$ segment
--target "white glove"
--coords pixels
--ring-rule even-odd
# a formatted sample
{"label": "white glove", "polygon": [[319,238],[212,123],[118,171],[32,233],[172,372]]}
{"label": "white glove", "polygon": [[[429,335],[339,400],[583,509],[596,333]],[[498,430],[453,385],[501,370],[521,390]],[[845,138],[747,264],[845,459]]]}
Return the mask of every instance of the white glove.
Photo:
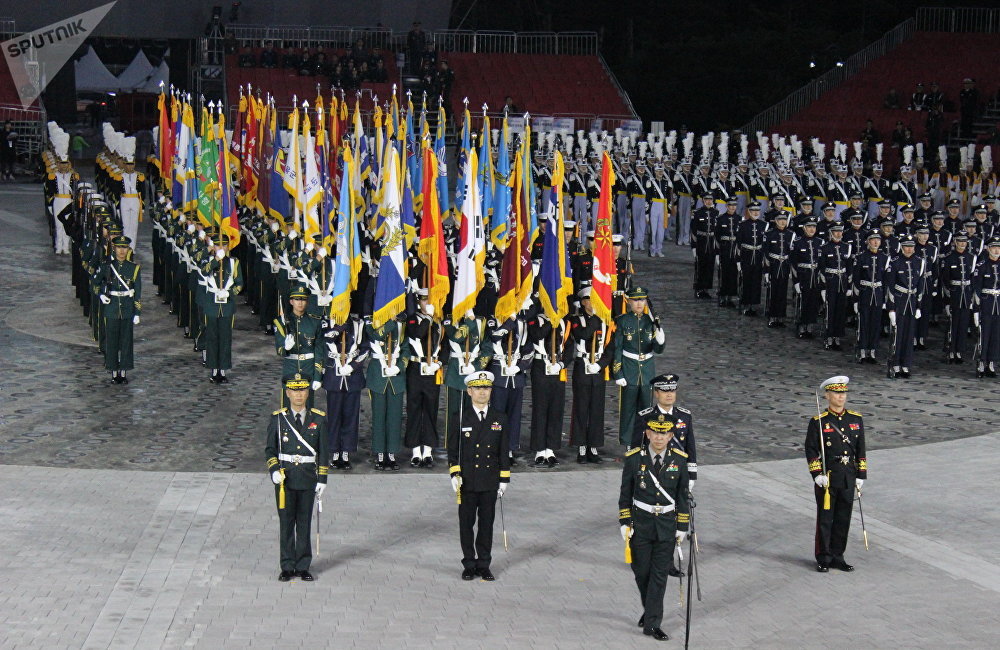
{"label": "white glove", "polygon": [[504,494],[509,484],[510,483],[503,482],[499,483],[498,492],[498,497],[502,497]]}
{"label": "white glove", "polygon": [[856,486],[858,491],[861,492],[865,480],[863,479],[858,478],[857,480],[856,478]]}
{"label": "white glove", "polygon": [[690,492],[692,492],[695,484],[696,483],[696,479],[689,479],[688,490]]}
{"label": "white glove", "polygon": [[896,312],[894,311],[889,311],[889,318],[890,322],[893,327],[896,327]]}
{"label": "white glove", "polygon": [[696,261],[698,257],[697,251],[696,249],[692,248],[692,251],[693,257]]}
{"label": "white glove", "polygon": [[326,487],[326,483],[317,483],[315,487],[315,492],[316,498],[321,498],[324,491]]}
{"label": "white glove", "polygon": [[320,381],[316,380],[312,382],[311,387],[313,391],[316,391],[320,389],[322,385]]}
{"label": "white glove", "polygon": [[280,471],[274,471],[271,475],[272,482],[276,485],[280,485],[284,482],[284,478]]}
{"label": "white glove", "polygon": [[514,365],[507,366],[501,363],[501,372],[502,376],[511,377],[515,376],[519,370],[518,366]]}
{"label": "white glove", "polygon": [[979,328],[980,322],[980,314],[977,310],[977,312],[973,312],[973,321],[975,326]]}
{"label": "white glove", "polygon": [[915,319],[919,320],[921,317],[921,311],[918,307],[915,312]]}
{"label": "white glove", "polygon": [[794,283],[793,287],[795,293],[800,294],[801,292],[801,288],[799,283]]}
{"label": "white glove", "polygon": [[829,486],[829,480],[827,476],[823,474],[815,476],[815,482],[817,486],[821,488],[825,488]]}
{"label": "white glove", "polygon": [[284,346],[285,350],[291,350],[295,345],[295,336],[292,334],[288,334],[285,338]]}
{"label": "white glove", "polygon": [[221,260],[225,257],[226,253],[225,249],[220,248],[215,251],[215,255],[217,259]]}
{"label": "white glove", "polygon": [[585,370],[586,374],[597,374],[600,370],[600,363],[592,363],[588,361],[585,361]]}
{"label": "white glove", "polygon": [[429,316],[433,316],[435,309],[433,304],[428,303],[425,307],[424,309],[425,313]]}
{"label": "white glove", "polygon": [[944,313],[945,315],[950,317],[951,315],[950,305],[945,305],[944,308]]}
{"label": "white glove", "polygon": [[139,325],[140,323],[140,317],[137,313],[133,318],[133,325]]}
{"label": "white glove", "polygon": [[227,301],[230,295],[230,294],[229,290],[221,289],[215,292],[218,297]]}
{"label": "white glove", "polygon": [[736,265],[738,273],[741,272],[742,268],[741,262],[737,262]]}
{"label": "white glove", "polygon": [[560,364],[556,363],[550,363],[546,362],[546,375],[553,375],[558,374],[561,369]]}
{"label": "white glove", "polygon": [[474,311],[470,309],[466,311],[465,316],[466,319],[474,320],[475,319],[475,315]]}
{"label": "white glove", "polygon": [[470,364],[468,365],[460,365],[459,370],[460,375],[467,375],[471,374],[475,371],[475,367]]}
{"label": "white glove", "polygon": [[853,289],[850,289],[850,288],[846,290],[845,295],[848,297],[852,297],[853,295]]}
{"label": "white glove", "polygon": [[675,531],[675,539],[677,544],[680,544],[684,542],[687,536],[687,531]]}
{"label": "white glove", "polygon": [[820,295],[821,293],[821,300],[825,302],[826,300],[826,290],[824,289],[825,290],[821,290]]}
{"label": "white glove", "polygon": [[339,374],[342,376],[349,376],[354,372],[354,368],[351,364],[347,364],[339,367]]}
{"label": "white glove", "polygon": [[288,232],[287,236],[290,240],[294,240],[298,236],[298,232],[293,229]]}
{"label": "white glove", "polygon": [[665,343],[665,334],[662,328],[658,328],[655,333],[654,336],[656,343],[661,345]]}
{"label": "white glove", "polygon": [[461,477],[456,475],[456,476],[451,477],[451,484],[453,491],[457,493],[461,485]]}
{"label": "white glove", "polygon": [[107,295],[101,294],[99,297],[102,304],[106,305],[110,304],[111,300]]}
{"label": "white glove", "polygon": [[397,376],[400,372],[399,366],[391,366],[386,368],[385,369],[385,377],[393,377]]}
{"label": "white glove", "polygon": [[330,305],[332,301],[332,296],[326,295],[322,295],[317,298],[317,304],[324,307]]}
{"label": "white glove", "polygon": [[627,542],[632,535],[633,531],[629,526],[624,525],[620,526],[622,539]]}
{"label": "white glove", "polygon": [[624,378],[618,378],[615,383],[619,386],[622,387],[626,387],[627,385],[627,380]]}

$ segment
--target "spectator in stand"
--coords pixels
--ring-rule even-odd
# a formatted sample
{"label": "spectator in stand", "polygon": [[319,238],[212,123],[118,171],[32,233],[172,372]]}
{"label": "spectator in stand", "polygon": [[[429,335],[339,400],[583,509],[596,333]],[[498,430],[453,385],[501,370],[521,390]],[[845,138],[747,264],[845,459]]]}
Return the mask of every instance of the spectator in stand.
{"label": "spectator in stand", "polygon": [[927,95],[927,101],[926,103],[928,110],[932,110],[936,107],[940,107],[943,113],[945,102],[944,94],[940,89],[938,83],[935,81],[930,84],[930,89]]}
{"label": "spectator in stand", "polygon": [[360,82],[356,68],[352,65],[347,67],[342,77],[342,84],[345,89],[352,90],[358,89],[360,86]]}
{"label": "spectator in stand", "polygon": [[438,60],[438,54],[434,43],[427,43],[424,51],[422,55],[422,65],[425,64],[429,65],[432,69],[436,68]]}
{"label": "spectator in stand", "polygon": [[861,141],[872,147],[881,142],[881,138],[880,135],[873,125],[873,121],[869,118],[866,122],[865,127],[861,133]]}
{"label": "spectator in stand", "polygon": [[911,127],[905,127],[902,142],[902,147],[911,146],[915,146],[915,139]]}
{"label": "spectator in stand", "polygon": [[450,95],[454,79],[454,71],[449,66],[448,61],[441,61],[438,66],[435,79],[435,84],[437,92],[443,99],[446,106],[450,106]]}
{"label": "spectator in stand", "polygon": [[897,121],[891,136],[891,145],[893,148],[901,150],[902,144],[905,137],[905,128],[902,121]]}
{"label": "spectator in stand", "polygon": [[503,109],[507,112],[507,114],[512,116],[520,114],[520,111],[514,102],[511,96],[509,95],[505,97]]}
{"label": "spectator in stand", "polygon": [[278,60],[277,55],[273,48],[273,45],[271,41],[264,41],[264,48],[261,54],[260,61],[260,67],[265,68],[276,68],[278,64]]}
{"label": "spectator in stand", "polygon": [[292,47],[287,47],[282,58],[282,68],[297,71],[300,67],[302,62],[301,57]]}
{"label": "spectator in stand", "polygon": [[370,56],[370,52],[364,43],[363,39],[359,38],[355,42],[352,53],[352,58],[356,68],[360,69],[362,63],[367,63]]}
{"label": "spectator in stand", "polygon": [[379,47],[373,47],[370,55],[368,58],[368,62],[369,68],[373,70],[377,68],[379,62],[384,63],[383,55]]}
{"label": "spectator in stand", "polygon": [[435,69],[424,59],[420,69],[421,86],[432,98],[436,95],[435,80]]}
{"label": "spectator in stand", "polygon": [[966,77],[963,81],[963,88],[959,95],[960,107],[960,135],[964,137],[971,137],[973,122],[979,111],[979,94],[974,79]]}
{"label": "spectator in stand", "polygon": [[248,46],[245,45],[240,48],[238,59],[238,67],[243,68],[253,68],[257,67],[257,62],[255,57]]}
{"label": "spectator in stand", "polygon": [[411,72],[417,72],[421,70],[421,58],[426,46],[426,34],[424,33],[420,22],[417,21],[412,24],[412,28],[407,35],[407,50],[408,66]]}
{"label": "spectator in stand", "polygon": [[311,76],[314,74],[315,54],[312,48],[302,48],[300,56],[300,62],[298,72],[299,76]]}
{"label": "spectator in stand", "polygon": [[4,127],[0,132],[0,179],[14,181],[14,167],[16,160],[16,146],[18,138],[18,134],[9,120],[4,123]]}
{"label": "spectator in stand", "polygon": [[936,151],[940,143],[942,126],[944,121],[943,108],[943,104],[937,103],[931,108],[928,113],[925,125],[928,148],[931,151]]}
{"label": "spectator in stand", "polygon": [[896,109],[900,108],[899,96],[895,88],[891,88],[885,98],[883,104],[884,108],[889,109]]}
{"label": "spectator in stand", "polygon": [[924,88],[923,83],[918,83],[915,91],[911,96],[911,101],[909,105],[908,110],[922,111],[927,109],[927,104],[928,98]]}
{"label": "spectator in stand", "polygon": [[372,82],[379,83],[388,83],[388,71],[385,69],[384,62],[380,57],[376,63],[374,69],[372,69],[370,74]]}
{"label": "spectator in stand", "polygon": [[330,83],[333,87],[344,88],[344,72],[343,65],[339,63],[335,65],[330,77]]}
{"label": "spectator in stand", "polygon": [[358,66],[357,71],[358,81],[361,83],[373,81],[370,69],[369,70],[367,61],[361,61],[360,65]]}
{"label": "spectator in stand", "polygon": [[315,56],[311,64],[312,72],[312,76],[329,76],[330,69],[324,52],[318,52]]}

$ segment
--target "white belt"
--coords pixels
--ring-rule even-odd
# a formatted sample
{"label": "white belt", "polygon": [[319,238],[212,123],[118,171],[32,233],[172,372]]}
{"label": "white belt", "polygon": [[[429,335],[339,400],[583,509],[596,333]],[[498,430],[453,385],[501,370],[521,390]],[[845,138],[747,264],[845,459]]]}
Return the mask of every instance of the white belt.
{"label": "white belt", "polygon": [[302,361],[308,360],[314,358],[314,353],[308,353],[304,354],[291,354],[287,356],[288,359]]}
{"label": "white belt", "polygon": [[1000,296],[1000,289],[982,289],[981,292],[986,295],[999,296]]}
{"label": "white belt", "polygon": [[763,247],[762,246],[758,245],[741,244],[741,247],[748,250],[758,250]]}
{"label": "white belt", "polygon": [[788,256],[786,255],[780,255],[773,253],[768,253],[768,256],[773,259],[777,260],[782,261],[786,260]]}
{"label": "white belt", "polygon": [[863,286],[865,286],[873,288],[881,287],[882,283],[881,282],[877,282],[861,280],[860,283]]}
{"label": "white belt", "polygon": [[829,268],[824,270],[825,273],[837,274],[841,274],[845,273],[846,269],[840,268]]}
{"label": "white belt", "polygon": [[818,265],[814,263],[811,264],[807,263],[800,263],[796,265],[799,268],[813,269],[817,268]]}
{"label": "white belt", "polygon": [[130,290],[126,291],[109,291],[108,294],[113,296],[120,297],[130,297],[134,296],[134,290]]}
{"label": "white belt", "polygon": [[665,514],[675,511],[675,504],[665,505],[651,505],[640,501],[634,500],[633,505],[641,510],[648,512],[655,515]]}
{"label": "white belt", "polygon": [[640,361],[644,361],[652,358],[654,356],[651,354],[639,354],[627,351],[623,351],[622,353],[625,357],[636,360]]}
{"label": "white belt", "polygon": [[895,285],[894,288],[898,292],[906,294],[916,294],[918,289],[914,288],[912,289],[900,286],[901,285]]}
{"label": "white belt", "polygon": [[315,463],[315,456],[307,456],[283,454],[279,454],[278,457],[280,461],[291,462],[295,464],[310,463]]}
{"label": "white belt", "polygon": [[967,280],[963,281],[959,280],[954,280],[950,282],[951,286],[967,286],[971,284],[971,281]]}
{"label": "white belt", "polygon": [[722,241],[734,241],[736,238],[732,236],[723,236],[719,238]]}

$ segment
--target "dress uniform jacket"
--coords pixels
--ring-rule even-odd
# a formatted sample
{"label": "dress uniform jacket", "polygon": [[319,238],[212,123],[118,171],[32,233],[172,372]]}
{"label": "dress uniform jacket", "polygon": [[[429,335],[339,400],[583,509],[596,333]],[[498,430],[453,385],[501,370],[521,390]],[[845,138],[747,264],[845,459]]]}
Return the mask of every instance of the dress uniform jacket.
{"label": "dress uniform jacket", "polygon": [[[631,525],[634,531],[633,539],[642,538],[673,542],[675,531],[687,532],[690,522],[690,511],[687,498],[689,479],[687,456],[672,440],[665,451],[661,469],[656,478],[660,485],[670,498],[663,494],[653,480],[653,456],[651,450],[644,448],[636,448],[627,453],[624,462],[619,502],[619,525]],[[662,508],[665,512],[658,514],[645,510],[642,505]]]}
{"label": "dress uniform jacket", "polygon": [[[322,322],[317,316],[305,311],[302,316],[286,313],[284,319],[275,319],[275,347],[278,355],[283,358],[282,369],[282,378],[299,376],[310,381],[321,381],[323,377],[326,351],[325,339],[322,330]],[[286,335],[293,335],[295,345],[290,349],[285,348]]]}
{"label": "dress uniform jacket", "polygon": [[462,476],[462,490],[477,492],[497,492],[500,482],[510,482],[510,462],[505,424],[507,418],[505,413],[488,407],[485,419],[480,420],[468,402],[463,410],[460,428],[457,418],[452,421],[448,439],[449,472],[453,476]]}
{"label": "dress uniform jacket", "polygon": [[670,414],[663,410],[655,404],[639,411],[636,418],[631,447],[638,447],[644,444],[645,432],[648,423],[654,421],[671,423],[671,430],[675,434],[670,444],[685,453],[689,479],[693,481],[697,479],[696,449],[693,417],[689,409],[674,405]]}

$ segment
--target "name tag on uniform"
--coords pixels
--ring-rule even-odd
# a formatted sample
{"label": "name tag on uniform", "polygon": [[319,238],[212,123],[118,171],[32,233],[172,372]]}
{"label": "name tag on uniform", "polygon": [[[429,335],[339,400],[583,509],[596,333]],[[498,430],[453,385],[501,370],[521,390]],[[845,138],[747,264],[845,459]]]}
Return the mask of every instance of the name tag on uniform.
{"label": "name tag on uniform", "polygon": [[472,430],[472,428],[470,427],[462,427],[461,430],[467,432]]}

